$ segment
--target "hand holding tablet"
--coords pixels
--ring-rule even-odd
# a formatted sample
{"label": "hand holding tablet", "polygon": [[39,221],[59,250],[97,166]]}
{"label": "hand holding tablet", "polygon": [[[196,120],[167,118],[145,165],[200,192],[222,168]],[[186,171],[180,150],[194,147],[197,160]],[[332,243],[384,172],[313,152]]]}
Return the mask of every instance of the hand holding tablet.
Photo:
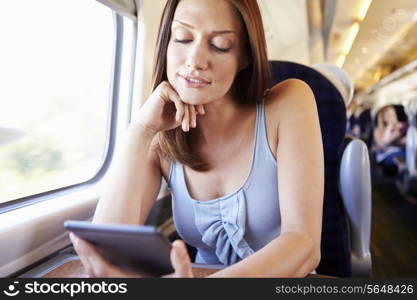
{"label": "hand holding tablet", "polygon": [[65,221],[64,227],[79,237],[93,244],[102,256],[110,263],[120,268],[130,272],[141,274],[145,273],[154,276],[161,276],[174,272],[170,258],[170,254],[172,246],[168,239],[155,227],[151,226],[140,226],[113,224],[95,224],[83,221]]}

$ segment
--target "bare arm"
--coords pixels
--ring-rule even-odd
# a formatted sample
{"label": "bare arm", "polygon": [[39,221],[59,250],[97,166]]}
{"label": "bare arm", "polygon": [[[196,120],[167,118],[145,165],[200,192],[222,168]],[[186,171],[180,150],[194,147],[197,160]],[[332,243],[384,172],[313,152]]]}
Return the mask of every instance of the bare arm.
{"label": "bare arm", "polygon": [[281,235],[249,257],[231,266],[213,274],[209,277],[303,277],[316,268],[320,260],[320,249],[324,184],[324,163],[321,134],[316,106],[313,94],[306,84],[297,80],[290,80],[273,88],[271,97],[277,97],[275,110],[280,121],[278,131],[279,141],[277,151],[277,156],[279,161],[278,174],[278,184],[281,218]]}
{"label": "bare arm", "polygon": [[155,147],[151,146],[156,134],[143,128],[138,124],[132,124],[128,130],[120,152],[116,155],[113,169],[110,170],[110,175],[107,181],[96,210],[93,221],[95,223],[118,223],[138,225],[143,225],[157,197],[161,183],[161,174],[158,157]]}
{"label": "bare arm", "polygon": [[[132,123],[127,132],[124,143],[116,155],[107,179],[106,187],[99,201],[93,221],[97,223],[119,223],[136,225],[144,223],[156,198],[159,191],[162,177],[161,168],[160,151],[156,136],[158,132],[169,130],[180,126],[184,131],[188,131],[190,127],[195,127],[197,113],[204,114],[204,109],[202,105],[195,106],[184,104],[177,93],[168,82],[162,82],[154,91],[139,111],[137,120]],[[71,234],[71,238],[83,265],[90,277],[140,277],[140,275],[127,272],[111,264],[105,260],[93,245]],[[184,243],[180,241],[174,241],[171,253],[171,261],[175,272],[168,276],[175,277],[193,277],[191,263]]]}
{"label": "bare arm", "polygon": [[162,177],[156,137],[157,133],[181,126],[187,132],[196,117],[196,110],[204,113],[203,106],[195,108],[193,106],[184,104],[177,93],[168,82],[162,82],[153,92],[139,111],[137,120],[132,123],[128,130],[125,141],[120,153],[117,154],[106,187],[98,204],[94,218],[94,223],[108,223],[141,224],[145,222],[159,191]]}

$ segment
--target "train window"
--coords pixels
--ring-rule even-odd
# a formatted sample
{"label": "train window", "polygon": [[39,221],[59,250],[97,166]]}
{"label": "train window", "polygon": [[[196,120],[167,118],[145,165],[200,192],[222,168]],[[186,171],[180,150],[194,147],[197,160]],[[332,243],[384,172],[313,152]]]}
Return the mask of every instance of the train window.
{"label": "train window", "polygon": [[80,183],[91,179],[100,168],[105,157],[111,96],[110,89],[114,52],[114,21],[112,11],[108,8],[95,1],[75,0],[22,0],[18,1],[0,1],[0,35],[2,39],[0,50],[0,128],[13,128],[25,134],[11,142],[0,144],[0,204],[12,200]]}

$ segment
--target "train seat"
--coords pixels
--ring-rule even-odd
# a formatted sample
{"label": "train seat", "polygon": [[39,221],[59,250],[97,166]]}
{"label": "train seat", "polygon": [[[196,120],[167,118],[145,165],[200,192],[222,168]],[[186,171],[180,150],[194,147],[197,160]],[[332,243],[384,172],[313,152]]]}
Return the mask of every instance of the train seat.
{"label": "train seat", "polygon": [[401,181],[397,184],[402,194],[407,195],[417,196],[417,98],[412,98],[414,99],[410,99],[405,107],[405,111],[408,117],[409,125],[407,132],[406,139],[406,170]]}
{"label": "train seat", "polygon": [[[364,174],[370,174],[369,160],[366,145],[356,140],[345,147],[345,153],[343,147],[346,129],[346,111],[345,104],[350,102],[344,98],[343,94],[333,82],[335,80],[329,80],[329,75],[318,68],[313,68],[297,63],[285,61],[271,61],[273,84],[277,83],[290,78],[296,78],[305,81],[311,88],[315,96],[317,105],[323,141],[325,164],[325,185],[323,209],[323,223],[321,249],[321,261],[317,269],[317,273],[345,277],[361,275],[370,276],[370,263],[371,258],[369,249],[370,235],[365,233],[358,237],[358,233],[350,228],[359,228],[354,224],[371,224],[370,213],[359,213],[351,208],[359,207],[364,203],[370,207],[370,194],[362,193],[362,197],[348,197],[340,191],[353,187],[346,186],[345,173],[339,173],[339,169],[343,161],[342,156],[351,159],[359,160],[354,164],[362,167],[362,171],[354,169],[342,164],[343,169],[351,178],[351,173],[360,172]],[[362,190],[371,191],[370,175],[363,184]],[[363,263],[359,258],[363,258],[357,250],[365,248],[363,252],[367,254],[366,259],[369,263]],[[359,164],[368,157],[368,164]],[[343,188],[338,185],[342,182]]]}
{"label": "train seat", "polygon": [[[372,205],[371,192],[371,179],[370,170],[369,153],[366,141],[369,141],[370,135],[362,137],[365,132],[361,129],[361,135],[363,140],[347,136],[344,139],[341,162],[340,161],[339,187],[348,221],[349,242],[351,253],[352,276],[370,276],[372,272],[372,268],[370,248],[371,214]],[[353,97],[353,85],[347,74],[342,69],[330,64],[317,64],[312,66],[329,79],[339,91],[347,108]],[[359,123],[361,128],[366,130],[366,126],[370,127],[370,111],[369,109],[362,112],[359,117]],[[372,131],[371,128],[367,131]]]}
{"label": "train seat", "polygon": [[361,112],[358,118],[359,119],[358,121],[360,129],[360,139],[361,139],[365,142],[368,147],[368,150],[371,146],[373,141],[373,130],[371,114],[371,109],[366,109],[362,112]]}
{"label": "train seat", "polygon": [[372,201],[371,184],[370,165],[368,148],[364,141],[356,138],[346,137],[345,140],[343,153],[340,165],[340,189],[346,213],[348,219],[351,254],[352,272],[352,276],[370,276],[372,272],[372,266],[370,248],[371,218]]}
{"label": "train seat", "polygon": [[346,130],[346,113],[345,104],[340,93],[335,87],[324,75],[310,67],[297,63],[286,61],[271,61],[272,71],[272,81],[271,86],[277,83],[290,78],[296,78],[304,81],[309,85],[313,92],[316,100],[323,141],[325,168],[325,178],[323,212],[322,238],[321,245],[321,260],[316,273],[341,277],[347,277],[351,276],[351,263],[348,233],[348,226],[346,221],[342,198],[339,192],[338,179],[338,175],[340,159],[340,153]]}
{"label": "train seat", "polygon": [[410,99],[405,108],[406,113],[408,117],[409,123],[409,127],[407,132],[406,143],[406,159],[407,169],[410,175],[417,175],[417,98],[412,98],[414,99]]}

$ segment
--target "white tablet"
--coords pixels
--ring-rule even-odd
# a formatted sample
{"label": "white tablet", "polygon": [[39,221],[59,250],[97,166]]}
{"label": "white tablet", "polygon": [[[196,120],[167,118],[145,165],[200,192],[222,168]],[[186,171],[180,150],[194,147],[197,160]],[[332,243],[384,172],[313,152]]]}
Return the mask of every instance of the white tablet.
{"label": "white tablet", "polygon": [[128,271],[140,274],[147,274],[153,276],[162,276],[174,272],[170,259],[171,244],[167,238],[154,226],[140,226],[113,224],[94,224],[90,222],[69,220],[64,223],[65,228],[75,234],[79,237],[95,245],[99,252],[112,264]]}

